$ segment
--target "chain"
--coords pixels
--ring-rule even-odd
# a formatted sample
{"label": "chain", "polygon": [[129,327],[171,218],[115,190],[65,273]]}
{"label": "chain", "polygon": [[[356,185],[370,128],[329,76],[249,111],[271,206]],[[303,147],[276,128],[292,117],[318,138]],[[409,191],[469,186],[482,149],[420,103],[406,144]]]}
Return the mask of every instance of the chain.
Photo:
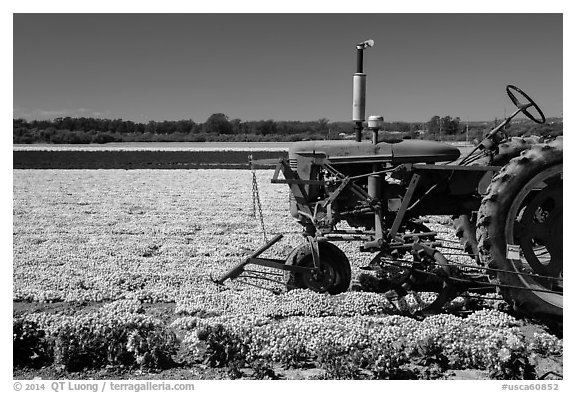
{"label": "chain", "polygon": [[265,228],[264,220],[261,203],[260,199],[258,186],[255,169],[252,163],[252,156],[250,156],[250,166],[252,174],[252,216],[256,218],[256,211],[258,211],[263,237],[266,244],[268,241]]}

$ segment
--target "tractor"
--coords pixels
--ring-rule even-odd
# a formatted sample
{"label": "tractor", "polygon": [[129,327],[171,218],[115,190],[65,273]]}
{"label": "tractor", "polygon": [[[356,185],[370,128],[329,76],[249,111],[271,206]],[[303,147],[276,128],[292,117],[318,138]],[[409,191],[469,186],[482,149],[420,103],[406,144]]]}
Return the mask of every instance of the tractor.
{"label": "tractor", "polygon": [[[366,75],[363,71],[363,52],[375,43],[372,39],[356,45],[356,72],[353,77],[353,116],[355,140],[319,140],[295,142],[290,147],[287,159],[278,159],[272,182],[287,184],[290,190],[290,213],[302,227],[303,241],[284,259],[262,258],[261,254],[279,241],[283,235],[279,234],[239,264],[214,281],[221,284],[227,280],[247,276],[247,264],[282,270],[281,278],[286,289],[306,288],[335,295],[350,289],[352,278],[350,263],[346,255],[335,243],[355,241],[360,243],[360,251],[371,254],[370,262],[363,268],[371,272],[372,288],[389,296],[401,297],[410,292],[428,291],[438,294],[421,312],[425,315],[441,311],[445,304],[464,292],[485,293],[496,290],[518,312],[561,326],[563,306],[562,218],[563,162],[562,137],[547,139],[540,137],[507,137],[506,126],[520,113],[539,124],[545,123],[546,119],[537,104],[518,87],[509,84],[505,91],[517,109],[496,126],[463,158],[456,146],[435,141],[388,138],[378,139],[384,118],[376,116],[365,117]],[[428,227],[422,218],[435,215],[452,217],[459,241],[447,243]],[[450,259],[451,250],[458,248],[469,255],[474,269]],[[362,140],[362,134],[367,131],[372,140]]]}

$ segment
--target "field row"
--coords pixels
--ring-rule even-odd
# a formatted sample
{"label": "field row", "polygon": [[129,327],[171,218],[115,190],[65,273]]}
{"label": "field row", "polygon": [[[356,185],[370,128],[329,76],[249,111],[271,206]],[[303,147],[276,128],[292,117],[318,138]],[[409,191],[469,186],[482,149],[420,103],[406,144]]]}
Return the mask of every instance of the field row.
{"label": "field row", "polygon": [[287,151],[291,143],[289,142],[114,142],[103,144],[17,144],[12,146],[14,151]]}
{"label": "field row", "polygon": [[249,154],[256,159],[277,159],[281,157],[287,157],[287,152],[269,151],[253,151],[233,150],[213,151],[195,150],[191,151],[181,150],[148,151],[144,150],[113,150],[109,151],[105,150],[32,150],[28,151],[13,150],[13,169],[203,169],[215,169],[219,168],[230,169],[249,169]]}
{"label": "field row", "polygon": [[[314,294],[308,291],[296,290],[288,293],[279,303],[293,308],[287,314],[268,309],[270,313],[221,313],[217,310],[201,313],[196,309],[180,303],[177,309],[179,317],[169,325],[157,318],[145,315],[142,303],[136,300],[119,300],[94,310],[72,315],[39,312],[25,315],[14,322],[15,366],[32,366],[53,365],[72,371],[107,367],[128,369],[155,370],[201,364],[227,370],[229,378],[249,377],[259,379],[276,379],[291,368],[314,369],[316,378],[338,379],[441,379],[454,374],[455,370],[472,370],[485,377],[500,379],[535,379],[550,371],[550,359],[562,359],[563,341],[545,332],[526,333],[525,323],[499,311],[487,309],[476,311],[465,318],[447,314],[433,315],[421,321],[404,316],[383,314],[376,308],[368,315],[329,316],[298,314],[316,309],[317,301],[339,303],[328,295]],[[351,295],[344,294],[340,301]]]}

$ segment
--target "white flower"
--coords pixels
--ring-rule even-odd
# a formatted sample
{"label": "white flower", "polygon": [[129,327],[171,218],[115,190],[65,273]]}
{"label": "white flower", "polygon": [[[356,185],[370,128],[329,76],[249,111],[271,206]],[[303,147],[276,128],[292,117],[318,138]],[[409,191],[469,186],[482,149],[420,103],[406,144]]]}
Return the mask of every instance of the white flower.
{"label": "white flower", "polygon": [[498,350],[498,358],[499,358],[501,362],[506,362],[511,359],[511,353],[509,349],[505,348]]}

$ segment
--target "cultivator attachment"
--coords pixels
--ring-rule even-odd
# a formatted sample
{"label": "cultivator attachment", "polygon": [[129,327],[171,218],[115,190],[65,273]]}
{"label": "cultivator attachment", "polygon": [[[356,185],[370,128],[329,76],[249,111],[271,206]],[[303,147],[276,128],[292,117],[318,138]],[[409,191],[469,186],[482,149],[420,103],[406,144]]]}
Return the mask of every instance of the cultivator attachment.
{"label": "cultivator attachment", "polygon": [[[433,245],[441,245],[437,241],[429,244],[417,242],[394,248],[393,252],[380,252],[364,270],[382,273],[391,273],[394,277],[381,275],[378,281],[379,290],[389,299],[400,299],[409,293],[424,292],[435,292],[439,294],[433,302],[419,312],[425,315],[440,312],[445,304],[464,292],[472,289],[479,294],[494,291],[494,286],[484,277],[464,276],[455,265],[450,263]],[[326,269],[326,264],[322,262],[335,254],[333,250],[340,250],[327,240],[337,241],[361,240],[369,234],[349,230],[316,239],[309,236],[306,243],[294,249],[291,256],[298,254],[300,250],[305,249],[304,256],[309,256],[308,263],[297,263],[307,259],[302,257],[291,264],[290,256],[284,260],[260,257],[260,256],[283,238],[282,234],[277,235],[272,239],[230,270],[218,278],[211,277],[214,283],[222,285],[229,280],[267,290],[276,293],[300,287],[303,281],[308,284],[325,283],[325,288],[311,288],[321,292],[330,290],[338,276],[336,269]],[[433,236],[436,232],[427,232],[419,234],[410,234],[414,240],[424,236]],[[413,261],[397,258],[408,250],[413,257]],[[281,271],[277,272],[251,269],[250,265],[264,267]],[[273,285],[262,285],[263,281]]]}
{"label": "cultivator attachment", "polygon": [[262,289],[266,289],[276,293],[280,292],[279,287],[265,287],[255,282],[267,282],[284,286],[285,284],[282,280],[284,275],[281,273],[261,270],[254,270],[246,268],[249,265],[261,266],[282,271],[288,271],[301,274],[310,274],[314,269],[310,267],[287,265],[285,260],[266,258],[262,258],[261,255],[277,243],[283,238],[283,234],[278,234],[273,238],[241,262],[217,279],[211,276],[211,280],[218,285],[222,285],[228,280],[241,280],[237,281],[247,285],[255,286]]}
{"label": "cultivator attachment", "polygon": [[[435,239],[436,232],[428,231],[420,233],[409,233],[400,235],[406,242],[377,253],[368,266],[360,268],[371,273],[359,275],[359,290],[367,290],[381,293],[393,302],[412,294],[417,297],[419,293],[436,293],[435,299],[417,311],[416,315],[424,316],[441,312],[449,302],[459,296],[470,297],[481,297],[486,294],[496,292],[496,288],[528,289],[516,286],[498,285],[490,281],[489,276],[499,273],[500,269],[459,263],[446,258],[451,255],[467,256],[460,248],[447,245],[454,241],[443,239]],[[347,230],[316,238],[308,237],[305,243],[295,248],[285,260],[266,258],[260,256],[283,238],[282,234],[277,235],[241,262],[224,274],[217,278],[210,277],[214,283],[221,285],[228,281],[232,281],[277,293],[297,288],[307,288],[320,292],[331,293],[331,289],[343,283],[347,286],[337,293],[347,290],[350,283],[346,270],[339,268],[346,257],[331,241],[367,240],[372,233],[358,230]],[[534,290],[549,293],[562,293],[557,291],[531,288]],[[520,273],[526,276],[537,276],[530,273]],[[253,267],[264,267],[269,269],[253,269]]]}

